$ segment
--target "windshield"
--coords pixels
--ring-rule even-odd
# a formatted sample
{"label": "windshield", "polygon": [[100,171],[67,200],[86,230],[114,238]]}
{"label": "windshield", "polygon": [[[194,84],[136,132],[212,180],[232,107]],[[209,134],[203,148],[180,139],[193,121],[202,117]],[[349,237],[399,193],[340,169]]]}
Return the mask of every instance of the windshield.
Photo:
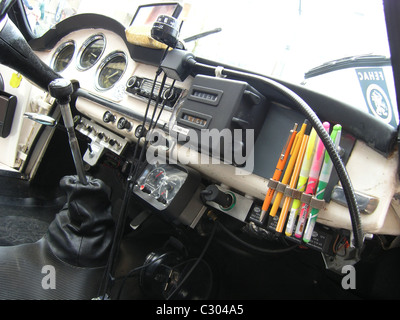
{"label": "windshield", "polygon": [[[389,50],[382,0],[256,0],[191,0],[185,2],[188,13],[181,28],[181,40],[197,34],[216,29],[221,31],[186,43],[186,48],[197,56],[282,79],[295,83],[301,83],[304,79],[304,74],[309,70],[328,61],[345,57],[369,54],[389,56]],[[92,12],[110,16],[128,27],[138,5],[152,3],[152,1],[118,0],[107,1],[79,0],[23,0],[31,27],[36,36],[40,36],[62,19],[75,14]]]}
{"label": "windshield", "polygon": [[[282,1],[270,0],[259,1],[255,0],[240,1],[236,0],[224,1],[202,0],[194,3],[187,22],[182,31],[187,34],[210,30],[220,26],[223,31],[203,39],[198,40],[194,47],[195,54],[231,65],[284,79],[293,82],[301,82],[306,71],[318,65],[331,60],[349,56],[373,53],[378,54],[389,55],[389,51],[382,0],[286,0]],[[204,12],[203,17],[197,12]]]}

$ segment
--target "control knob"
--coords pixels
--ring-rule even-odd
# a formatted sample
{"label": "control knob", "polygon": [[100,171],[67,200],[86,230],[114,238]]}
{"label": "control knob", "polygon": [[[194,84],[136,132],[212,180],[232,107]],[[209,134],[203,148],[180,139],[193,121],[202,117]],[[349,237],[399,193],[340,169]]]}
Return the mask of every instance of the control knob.
{"label": "control knob", "polygon": [[126,129],[129,131],[130,129],[131,131],[132,125],[126,118],[122,117],[123,118],[120,118],[117,124],[117,128],[121,130]]}
{"label": "control knob", "polygon": [[110,111],[106,111],[103,116],[103,121],[106,123],[113,122],[117,119],[116,118]]}

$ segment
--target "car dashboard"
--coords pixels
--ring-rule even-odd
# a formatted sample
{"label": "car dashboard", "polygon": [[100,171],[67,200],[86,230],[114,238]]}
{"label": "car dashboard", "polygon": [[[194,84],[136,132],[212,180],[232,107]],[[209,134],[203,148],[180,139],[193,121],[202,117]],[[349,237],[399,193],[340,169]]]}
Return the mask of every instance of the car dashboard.
{"label": "car dashboard", "polygon": [[[131,56],[123,35],[104,29],[81,29],[62,37],[49,51],[35,51],[41,59],[52,67],[63,68],[60,74],[64,77],[79,84],[75,105],[82,117],[75,129],[91,139],[91,148],[87,149],[83,159],[93,167],[105,149],[120,156],[127,144],[137,143],[154,79],[158,66],[135,61]],[[228,189],[237,191],[238,195],[258,201],[263,201],[268,187],[268,181],[272,176],[272,169],[277,159],[276,155],[284,144],[286,136],[281,134],[277,136],[270,135],[281,125],[285,125],[290,130],[294,123],[301,123],[304,118],[289,105],[269,99],[264,106],[269,109],[254,148],[263,148],[262,152],[255,151],[254,168],[253,172],[231,163],[225,163],[213,158],[198,162],[199,153],[190,148],[184,154],[185,144],[174,139],[162,147],[172,153],[179,153],[181,162],[190,166],[211,181]],[[394,177],[386,170],[388,166],[395,170],[397,158],[393,155],[386,157],[372,149],[365,142],[357,141],[349,135],[343,138],[343,145],[355,154],[365,154],[366,159],[372,157],[376,169],[385,168],[379,175],[380,180],[367,181],[359,171],[365,170],[357,164],[358,159],[348,156],[347,170],[353,179],[355,189],[361,194],[370,194],[369,190],[374,190],[373,197],[380,199],[373,215],[363,214],[363,226],[366,232],[375,233],[397,233],[398,225],[388,222],[397,219],[386,212],[390,205],[390,197],[386,196],[394,182],[388,183]],[[182,82],[168,79],[161,96],[171,95],[157,122],[157,128],[161,129],[165,139],[167,139],[168,129],[173,127],[178,113],[191,88],[194,77],[190,76]],[[331,201],[319,218],[324,224],[332,227],[351,229],[346,206]],[[81,64],[90,64],[85,59],[91,53],[82,54],[90,43],[98,42],[98,37],[103,38],[101,42],[105,47],[101,50],[93,45],[100,55],[90,67],[82,68]],[[154,105],[157,97],[153,96],[147,115],[148,123],[155,109]],[[157,79],[156,91],[162,80]],[[279,118],[280,124],[270,123]],[[270,164],[260,165],[259,161]],[[173,92],[168,91],[173,85]]]}

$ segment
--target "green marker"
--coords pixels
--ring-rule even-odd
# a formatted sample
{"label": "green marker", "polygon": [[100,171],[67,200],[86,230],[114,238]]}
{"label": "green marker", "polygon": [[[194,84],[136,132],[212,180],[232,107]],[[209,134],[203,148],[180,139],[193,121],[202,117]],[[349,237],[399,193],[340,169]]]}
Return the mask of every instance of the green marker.
{"label": "green marker", "polygon": [[[309,140],[299,176],[297,186],[297,191],[304,192],[306,187],[309,174],[315,150],[316,145],[317,131],[313,128],[310,134]],[[289,215],[288,221],[286,227],[285,233],[287,236],[291,236],[293,232],[294,227],[296,218],[298,214],[301,205],[301,201],[297,199],[294,199],[292,205]]]}
{"label": "green marker", "polygon": [[[319,179],[319,182],[317,187],[316,196],[317,199],[321,200],[323,199],[326,187],[329,181],[333,166],[333,164],[327,152],[325,152],[325,156]],[[314,228],[317,218],[320,209],[312,208],[309,219],[308,219],[303,238],[303,241],[307,243],[310,241]],[[336,149],[338,148],[340,142],[341,136],[341,129],[343,128],[338,124],[334,126],[331,134],[331,138],[334,144]]]}

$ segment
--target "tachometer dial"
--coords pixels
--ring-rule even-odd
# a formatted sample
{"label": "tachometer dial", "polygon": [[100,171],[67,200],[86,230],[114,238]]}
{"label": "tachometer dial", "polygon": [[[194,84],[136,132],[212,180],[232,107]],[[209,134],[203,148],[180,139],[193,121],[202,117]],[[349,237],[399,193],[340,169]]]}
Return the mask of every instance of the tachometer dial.
{"label": "tachometer dial", "polygon": [[51,64],[53,70],[57,72],[61,72],[65,70],[69,65],[72,60],[75,50],[75,45],[74,41],[69,41],[60,45],[57,49],[53,56],[53,58]]}
{"label": "tachometer dial", "polygon": [[106,42],[104,37],[101,33],[93,36],[86,40],[80,49],[78,55],[78,69],[83,70],[87,70],[93,66],[98,62],[104,51]]}
{"label": "tachometer dial", "polygon": [[140,187],[141,190],[150,193],[152,193],[156,191],[161,187],[166,176],[166,171],[162,168],[155,168],[148,174],[144,182]]}
{"label": "tachometer dial", "polygon": [[97,88],[100,90],[106,90],[112,88],[121,78],[126,69],[127,61],[125,54],[122,52],[114,52],[107,56],[101,64],[97,72]]}

